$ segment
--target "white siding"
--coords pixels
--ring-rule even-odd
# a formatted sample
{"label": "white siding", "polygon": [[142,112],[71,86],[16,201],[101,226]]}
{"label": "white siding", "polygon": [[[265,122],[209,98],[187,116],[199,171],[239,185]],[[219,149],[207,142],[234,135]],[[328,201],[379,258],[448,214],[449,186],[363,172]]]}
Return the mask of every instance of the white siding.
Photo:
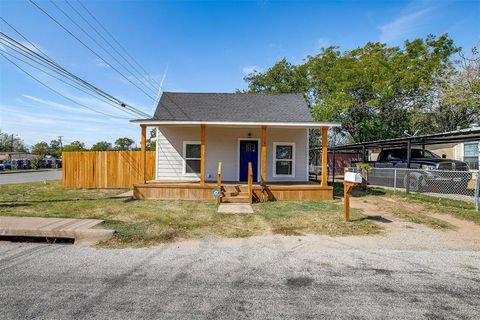
{"label": "white siding", "polygon": [[[308,181],[308,149],[307,130],[295,128],[267,128],[267,181]],[[223,128],[206,126],[205,161],[205,180],[215,181],[218,163],[222,161],[222,181],[239,181],[239,139],[261,139],[261,128]],[[200,141],[200,128],[190,127],[169,127],[167,128],[159,128],[159,136],[157,152],[158,165],[157,180],[192,180],[192,176],[183,175],[183,141]],[[273,142],[290,142],[295,143],[295,177],[273,177]],[[260,159],[257,167],[260,169]],[[260,154],[260,140],[259,142],[259,156]],[[260,174],[258,170],[258,177],[260,180]]]}
{"label": "white siding", "polygon": [[195,141],[199,140],[200,134],[200,129],[188,127],[186,128],[159,128],[158,133],[157,164],[157,180],[170,180],[174,181],[179,180],[199,180],[198,176],[186,175],[183,174],[183,141]]}

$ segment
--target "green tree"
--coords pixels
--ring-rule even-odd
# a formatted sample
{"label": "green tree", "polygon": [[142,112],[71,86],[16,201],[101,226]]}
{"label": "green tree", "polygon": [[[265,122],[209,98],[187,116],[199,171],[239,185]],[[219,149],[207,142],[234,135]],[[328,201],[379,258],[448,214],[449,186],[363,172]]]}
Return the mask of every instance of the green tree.
{"label": "green tree", "polygon": [[363,47],[343,52],[336,47],[325,48],[317,55],[309,57],[303,64],[296,66],[291,65],[284,59],[263,73],[255,73],[246,77],[249,92],[302,92],[310,104],[313,118],[318,121],[339,121],[342,125],[342,131],[348,134],[355,142],[403,136],[405,130],[413,130],[412,119],[420,109],[432,104],[431,98],[438,86],[438,78],[448,76],[452,71],[452,56],[459,51],[447,35],[437,37],[429,36],[425,39],[416,39],[412,41],[406,41],[402,47],[390,47],[381,43],[368,43]]}
{"label": "green tree", "polygon": [[432,95],[432,103],[424,106],[424,108],[419,109],[412,119],[412,126],[420,133],[428,133],[432,130],[439,132],[456,130],[458,128],[465,128],[472,124],[479,122],[478,115],[480,111],[480,57],[476,48],[474,47],[471,53],[471,57],[467,58],[463,53],[459,53],[459,59],[455,60],[455,68],[448,75],[441,77],[437,80],[437,94]]}
{"label": "green tree", "polygon": [[61,156],[61,145],[60,140],[51,140],[49,147],[48,155],[49,154],[57,158]]}
{"label": "green tree", "polygon": [[24,143],[22,139],[20,139],[17,135],[5,133],[0,130],[0,152],[28,152],[28,149]]}
{"label": "green tree", "polygon": [[106,141],[100,141],[96,143],[91,147],[92,152],[93,151],[107,151],[112,150],[112,144]]}
{"label": "green tree", "polygon": [[43,160],[48,153],[49,151],[49,146],[47,142],[42,141],[36,144],[32,147],[31,152],[34,156],[31,162],[31,164],[34,169],[38,169],[42,167],[43,161]]}
{"label": "green tree", "polygon": [[31,152],[33,155],[37,156],[41,159],[43,159],[48,153],[49,155],[49,146],[47,142],[46,142],[43,141],[36,144],[32,147]]}
{"label": "green tree", "polygon": [[69,144],[65,145],[63,149],[65,151],[85,151],[86,149],[85,144],[82,142],[78,141],[74,141]]}
{"label": "green tree", "polygon": [[293,65],[284,58],[275,64],[264,73],[254,72],[243,78],[248,84],[247,92],[281,93],[307,93],[309,90],[308,71],[306,65],[301,65],[297,66]]}
{"label": "green tree", "polygon": [[119,138],[115,141],[115,145],[114,149],[116,150],[120,150],[124,151],[131,150],[134,143],[134,140],[131,139],[127,137],[122,137],[124,138]]}
{"label": "green tree", "polygon": [[147,140],[146,145],[146,149],[149,151],[155,151],[156,149],[156,134],[157,128],[156,130],[155,128],[150,131],[150,138]]}

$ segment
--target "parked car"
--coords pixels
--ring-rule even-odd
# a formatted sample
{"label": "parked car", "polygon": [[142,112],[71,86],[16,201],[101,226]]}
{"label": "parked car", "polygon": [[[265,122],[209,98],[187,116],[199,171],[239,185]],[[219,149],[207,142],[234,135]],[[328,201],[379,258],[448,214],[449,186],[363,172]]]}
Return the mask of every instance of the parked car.
{"label": "parked car", "polygon": [[[467,163],[460,161],[443,158],[428,150],[420,149],[411,149],[410,169],[418,169],[414,171],[397,170],[396,175],[397,186],[408,186],[409,190],[415,192],[425,190],[432,186],[440,184],[451,184],[454,189],[461,190],[465,190],[472,176]],[[374,168],[389,168],[406,169],[408,165],[407,160],[407,148],[397,148],[395,149],[385,149],[380,152],[376,161],[367,162]],[[392,170],[375,170],[369,177],[370,182],[375,184],[375,180],[381,181],[386,179],[393,182]]]}
{"label": "parked car", "polygon": [[2,163],[0,163],[0,171],[3,171],[4,169],[4,164]]}
{"label": "parked car", "polygon": [[2,165],[4,165],[4,169],[7,170],[11,170],[12,168],[12,164],[10,162],[6,162]]}

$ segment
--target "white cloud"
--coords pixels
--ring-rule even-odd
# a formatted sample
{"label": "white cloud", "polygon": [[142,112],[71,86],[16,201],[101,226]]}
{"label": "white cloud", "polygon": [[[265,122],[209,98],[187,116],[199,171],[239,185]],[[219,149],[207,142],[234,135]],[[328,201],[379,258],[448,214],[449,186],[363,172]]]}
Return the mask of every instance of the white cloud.
{"label": "white cloud", "polygon": [[48,100],[43,99],[36,97],[24,94],[22,96],[27,99],[36,103],[38,103],[51,108],[58,109],[64,111],[76,113],[83,113],[94,114],[94,112],[90,110],[78,107],[72,107],[68,106]]}
{"label": "white cloud", "polygon": [[259,72],[263,71],[262,70],[262,68],[258,66],[254,65],[250,65],[252,66],[246,66],[242,68],[242,73],[247,76],[248,75],[256,71]]}
{"label": "white cloud", "polygon": [[420,1],[416,0],[411,2],[405,6],[400,15],[392,21],[379,26],[380,34],[379,41],[389,43],[399,40],[405,40],[407,37],[412,35],[420,29],[430,23],[432,18],[434,18],[434,12],[441,7],[448,4],[448,1],[438,1],[428,0]]}

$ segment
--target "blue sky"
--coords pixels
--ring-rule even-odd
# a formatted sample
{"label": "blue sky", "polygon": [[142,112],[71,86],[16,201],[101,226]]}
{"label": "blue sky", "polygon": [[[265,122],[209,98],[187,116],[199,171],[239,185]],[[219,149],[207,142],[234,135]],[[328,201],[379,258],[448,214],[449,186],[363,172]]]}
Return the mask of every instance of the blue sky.
{"label": "blue sky", "polygon": [[[229,92],[246,87],[243,76],[254,69],[262,71],[283,57],[294,63],[301,63],[306,56],[316,54],[323,46],[338,45],[343,51],[361,46],[370,41],[381,41],[393,45],[401,45],[405,39],[424,37],[430,33],[437,35],[448,32],[458,46],[469,49],[480,43],[480,1],[273,1],[229,2],[105,1],[83,1],[84,5],[100,20],[116,38],[159,83],[167,69],[164,87],[166,91]],[[41,140],[48,141],[62,135],[66,144],[74,140],[84,141],[88,146],[99,140],[113,141],[120,136],[129,136],[138,141],[140,130],[126,120],[100,115],[75,104],[50,92],[0,57],[0,129],[5,132],[18,134],[29,146]],[[50,56],[69,70],[114,95],[150,114],[156,104],[90,52],[27,1],[0,1],[0,15],[25,35]],[[26,67],[36,77],[71,98],[101,111],[116,115],[120,113],[88,96],[30,68]],[[39,5],[61,21],[105,57],[114,62],[88,39],[49,2],[36,0]],[[1,30],[7,34],[19,38],[1,21]],[[62,1],[56,4],[75,17],[74,12]],[[74,0],[70,0],[72,5],[84,13]]]}

